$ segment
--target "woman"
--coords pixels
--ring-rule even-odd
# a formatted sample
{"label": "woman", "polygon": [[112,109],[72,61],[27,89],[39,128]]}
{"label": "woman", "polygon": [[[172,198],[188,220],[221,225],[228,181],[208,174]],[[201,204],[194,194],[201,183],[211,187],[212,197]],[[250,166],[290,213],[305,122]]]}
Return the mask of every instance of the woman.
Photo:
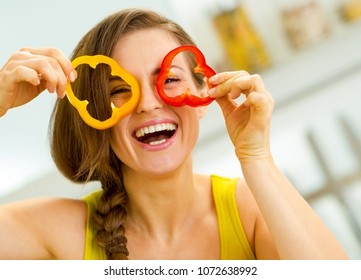
{"label": "woman", "polygon": [[[192,151],[197,140],[199,119],[204,115],[204,107],[193,108],[189,106],[175,107],[167,105],[160,97],[156,89],[156,80],[162,60],[169,51],[181,45],[195,44],[180,26],[151,11],[130,9],[121,11],[105,19],[86,34],[75,49],[73,56],[102,54],[111,57],[136,78],[140,86],[140,100],[135,110],[111,128],[99,131],[86,125],[77,112],[64,97],[67,81],[74,82],[75,91],[88,100],[91,114],[99,119],[106,119],[111,112],[110,100],[116,105],[129,90],[121,79],[112,79],[102,74],[96,75],[88,68],[74,70],[69,60],[58,50],[53,48],[23,49],[13,55],[0,71],[0,116],[5,114],[8,109],[27,103],[43,91],[56,92],[60,98],[55,107],[51,124],[52,155],[60,171],[68,178],[76,182],[100,181],[103,189],[82,200],[57,198],[33,200],[0,206],[0,259],[234,259],[341,259],[348,258],[335,238],[274,164],[269,146],[270,120],[274,104],[260,77],[241,71],[219,73],[207,80],[213,86],[206,94],[216,99],[223,113],[228,132],[241,166],[244,179],[230,179],[217,176],[194,174],[192,168]],[[204,93],[204,80],[192,79],[192,90]],[[191,75],[189,59],[180,60],[184,77]],[[169,128],[170,133],[160,132],[153,138],[148,133],[158,125]],[[233,100],[243,93],[247,99],[239,105]]]}

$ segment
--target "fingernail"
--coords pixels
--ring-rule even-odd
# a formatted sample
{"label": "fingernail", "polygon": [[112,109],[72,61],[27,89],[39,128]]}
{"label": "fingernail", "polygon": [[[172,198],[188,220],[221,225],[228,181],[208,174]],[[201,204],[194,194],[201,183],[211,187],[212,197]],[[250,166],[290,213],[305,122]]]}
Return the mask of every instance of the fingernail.
{"label": "fingernail", "polygon": [[77,77],[77,74],[75,70],[71,72],[69,76],[70,82],[74,82]]}
{"label": "fingernail", "polygon": [[208,95],[211,96],[215,93],[216,89],[215,87],[212,88],[208,90]]}
{"label": "fingernail", "polygon": [[219,77],[219,75],[217,74],[213,76],[208,79],[208,80],[210,83],[214,83],[217,82],[217,81]]}
{"label": "fingernail", "polygon": [[62,95],[61,94],[60,99],[62,99],[66,96],[67,92],[65,90]]}

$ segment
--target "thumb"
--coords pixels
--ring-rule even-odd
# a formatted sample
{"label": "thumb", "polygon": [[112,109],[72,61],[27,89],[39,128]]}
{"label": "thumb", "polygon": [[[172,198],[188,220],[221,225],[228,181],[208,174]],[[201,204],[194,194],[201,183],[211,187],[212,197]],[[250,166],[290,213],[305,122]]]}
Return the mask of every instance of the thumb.
{"label": "thumb", "polygon": [[216,101],[220,107],[225,118],[234,111],[237,107],[237,105],[235,101],[227,94],[227,95],[217,98]]}

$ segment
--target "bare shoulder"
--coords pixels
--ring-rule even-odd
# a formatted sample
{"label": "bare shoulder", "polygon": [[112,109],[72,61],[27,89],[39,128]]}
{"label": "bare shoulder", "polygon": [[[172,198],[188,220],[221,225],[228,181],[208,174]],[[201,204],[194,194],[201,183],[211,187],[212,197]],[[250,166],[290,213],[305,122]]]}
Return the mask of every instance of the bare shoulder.
{"label": "bare shoulder", "polygon": [[[39,198],[7,204],[0,207],[0,223],[2,226],[0,230],[0,247],[5,251],[4,255],[0,254],[0,258],[21,259],[78,259],[82,258],[84,246],[86,217],[86,206],[84,202],[76,199],[60,198]],[[23,250],[25,245],[27,250]],[[5,244],[12,244],[11,246]]]}

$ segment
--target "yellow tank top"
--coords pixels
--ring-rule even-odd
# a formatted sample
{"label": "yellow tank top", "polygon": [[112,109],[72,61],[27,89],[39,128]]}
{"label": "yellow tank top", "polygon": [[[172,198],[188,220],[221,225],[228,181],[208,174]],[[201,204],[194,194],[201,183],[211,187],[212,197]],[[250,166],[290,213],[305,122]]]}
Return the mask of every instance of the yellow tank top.
{"label": "yellow tank top", "polygon": [[[246,237],[238,212],[235,199],[235,189],[238,178],[233,179],[212,175],[211,178],[213,194],[217,213],[219,227],[221,250],[220,260],[254,260],[255,257]],[[97,245],[94,237],[96,233],[91,222],[91,217],[94,215],[98,201],[102,193],[102,189],[98,191],[94,192],[84,198],[87,205],[87,217],[86,234],[84,256],[84,260],[105,260],[106,256],[105,251],[101,247]]]}

